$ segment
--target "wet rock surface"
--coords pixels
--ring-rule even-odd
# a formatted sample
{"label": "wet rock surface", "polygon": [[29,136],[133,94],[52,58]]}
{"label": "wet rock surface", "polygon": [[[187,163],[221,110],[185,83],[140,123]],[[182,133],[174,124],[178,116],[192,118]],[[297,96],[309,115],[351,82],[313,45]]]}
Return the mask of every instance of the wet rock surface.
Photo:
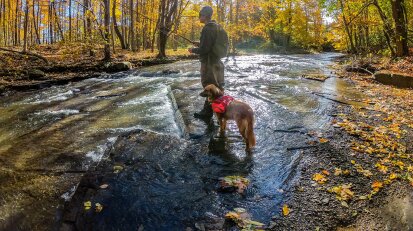
{"label": "wet rock surface", "polygon": [[[198,95],[201,90],[199,79],[199,62],[189,61],[152,67],[139,71],[105,76],[40,91],[11,94],[2,99],[0,108],[2,115],[1,139],[0,160],[13,173],[17,168],[37,170],[36,175],[55,174],[63,175],[71,173],[80,177],[65,181],[68,186],[62,185],[54,177],[47,183],[57,188],[56,194],[48,194],[38,202],[50,201],[49,207],[62,205],[58,194],[65,195],[66,201],[64,211],[57,216],[62,231],[76,228],[80,230],[137,230],[234,229],[233,224],[228,224],[222,219],[226,213],[237,207],[245,208],[254,220],[268,224],[273,216],[279,214],[283,203],[295,195],[297,177],[316,168],[312,163],[321,160],[344,161],[335,151],[329,152],[330,144],[322,144],[327,154],[316,155],[318,148],[318,139],[336,137],[329,133],[331,116],[337,100],[344,95],[357,96],[357,92],[345,82],[333,77],[323,82],[301,79],[302,74],[318,72],[329,74],[328,65],[334,55],[257,56],[239,57],[225,61],[227,86],[226,93],[251,105],[255,112],[256,120],[255,132],[259,143],[252,153],[245,153],[245,145],[234,123],[230,123],[225,138],[216,138],[217,126],[215,121],[202,121],[194,118],[193,113],[202,107],[205,100]],[[38,212],[40,219],[32,219],[26,211],[35,211],[34,197],[23,194],[22,199],[13,200],[11,192],[25,192],[10,185],[9,192],[2,188],[1,195],[6,199],[2,208],[16,204],[20,206],[27,225],[38,225],[37,230],[48,230],[52,224],[49,213]],[[251,183],[244,193],[230,192],[219,192],[219,179],[230,175],[238,175],[248,178]],[[333,197],[327,199],[312,195],[307,196],[308,205],[301,208],[309,211],[305,218],[325,213],[313,210],[320,204],[335,206]],[[16,216],[16,211],[9,210],[1,216],[3,220]],[[333,227],[335,219],[330,217],[325,227]],[[321,218],[315,218],[311,225],[321,222]],[[9,123],[17,118],[19,125]],[[40,188],[30,194],[42,193]],[[298,209],[292,205],[292,214]],[[84,205],[90,201],[90,206]]]}
{"label": "wet rock surface", "polygon": [[109,62],[104,65],[104,70],[110,73],[124,71],[130,70],[132,68],[132,64],[129,62]]}

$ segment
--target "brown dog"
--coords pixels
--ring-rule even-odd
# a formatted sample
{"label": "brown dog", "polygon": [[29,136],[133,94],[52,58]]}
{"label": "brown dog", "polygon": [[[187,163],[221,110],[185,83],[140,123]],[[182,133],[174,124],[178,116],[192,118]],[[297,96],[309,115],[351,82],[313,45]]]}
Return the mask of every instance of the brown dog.
{"label": "brown dog", "polygon": [[235,120],[239,130],[246,143],[247,149],[253,148],[256,144],[256,140],[255,135],[253,130],[254,122],[254,113],[250,106],[243,102],[236,100],[229,96],[224,96],[223,92],[217,87],[213,84],[205,86],[205,90],[208,95],[208,101],[212,102],[212,107],[217,117],[220,127],[220,134],[224,135],[226,127],[227,120]]}

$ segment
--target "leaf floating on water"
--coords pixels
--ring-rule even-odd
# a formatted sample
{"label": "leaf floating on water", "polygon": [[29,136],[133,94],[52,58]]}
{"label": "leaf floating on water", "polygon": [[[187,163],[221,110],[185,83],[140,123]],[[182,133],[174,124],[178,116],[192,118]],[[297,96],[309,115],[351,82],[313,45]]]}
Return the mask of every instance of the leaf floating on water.
{"label": "leaf floating on water", "polygon": [[230,188],[232,187],[236,189],[238,193],[243,193],[245,189],[246,189],[250,182],[249,179],[239,176],[227,176],[223,178],[220,178],[220,187],[223,189]]}
{"label": "leaf floating on water", "polygon": [[86,201],[85,203],[84,201],[84,206],[85,210],[89,210],[91,207],[92,206],[91,201]]}
{"label": "leaf floating on water", "polygon": [[119,165],[114,165],[116,166],[113,166],[114,173],[118,173],[123,170],[123,167]]}
{"label": "leaf floating on water", "polygon": [[100,212],[103,210],[103,206],[99,203],[96,203],[95,206],[95,211],[99,213]]}
{"label": "leaf floating on water", "polygon": [[240,215],[238,213],[234,212],[228,212],[225,216],[225,218],[233,220],[239,219],[240,217]]}
{"label": "leaf floating on water", "polygon": [[234,221],[241,230],[251,230],[257,231],[261,229],[259,228],[264,228],[264,224],[250,219],[250,216],[245,209],[241,208],[235,208],[234,211],[228,212],[225,216],[225,218]]}
{"label": "leaf floating on water", "polygon": [[104,189],[108,188],[109,185],[107,184],[104,184],[100,185],[101,190],[102,189]]}
{"label": "leaf floating on water", "polygon": [[290,212],[290,210],[288,206],[289,205],[284,204],[282,210],[282,212],[284,216],[288,216]]}

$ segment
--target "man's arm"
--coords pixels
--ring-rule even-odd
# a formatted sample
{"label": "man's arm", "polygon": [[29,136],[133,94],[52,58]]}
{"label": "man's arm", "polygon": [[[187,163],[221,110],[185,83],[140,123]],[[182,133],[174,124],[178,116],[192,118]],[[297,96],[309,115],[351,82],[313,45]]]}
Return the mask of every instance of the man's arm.
{"label": "man's arm", "polygon": [[208,54],[211,50],[214,43],[215,36],[214,32],[215,31],[210,28],[212,27],[205,27],[202,32],[201,35],[200,43],[198,48],[193,48],[191,49],[192,53],[197,53],[195,54],[203,55]]}

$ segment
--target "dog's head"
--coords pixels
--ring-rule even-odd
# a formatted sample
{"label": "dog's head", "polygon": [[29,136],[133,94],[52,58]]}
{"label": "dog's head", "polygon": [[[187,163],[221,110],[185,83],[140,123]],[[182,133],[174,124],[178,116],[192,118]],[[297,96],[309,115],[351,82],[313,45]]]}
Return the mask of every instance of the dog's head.
{"label": "dog's head", "polygon": [[224,94],[222,90],[217,87],[213,84],[210,84],[206,86],[204,90],[207,92],[208,96],[208,100],[213,101],[214,99],[219,97],[223,95]]}

